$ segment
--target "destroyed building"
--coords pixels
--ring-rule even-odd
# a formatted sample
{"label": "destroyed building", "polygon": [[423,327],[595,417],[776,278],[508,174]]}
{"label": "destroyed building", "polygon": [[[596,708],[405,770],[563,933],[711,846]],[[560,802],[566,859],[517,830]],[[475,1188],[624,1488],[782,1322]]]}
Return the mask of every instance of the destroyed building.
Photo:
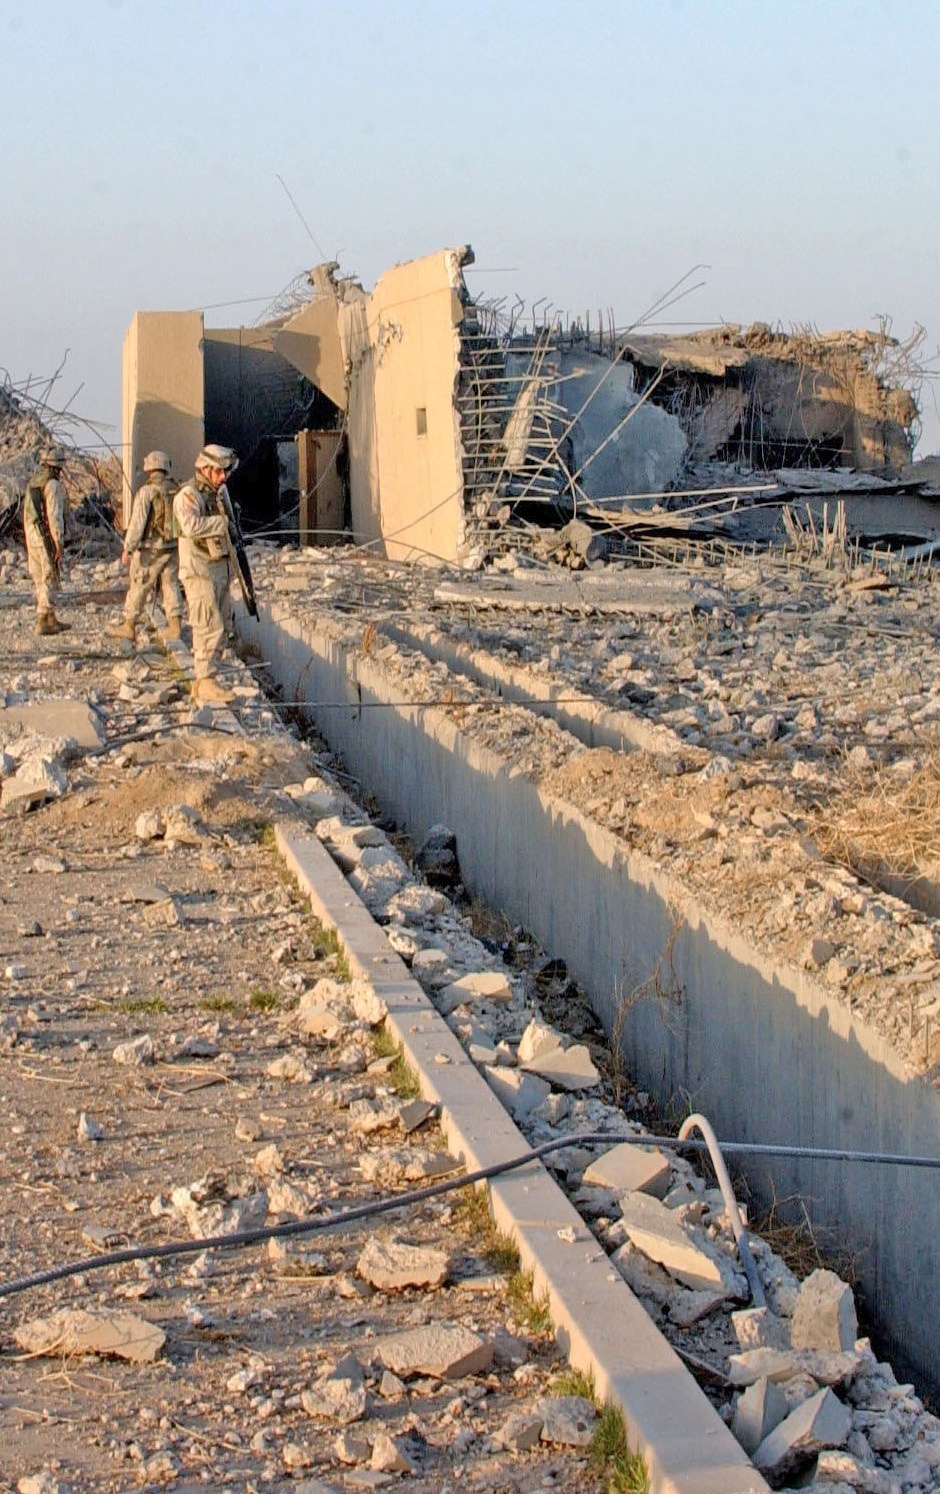
{"label": "destroyed building", "polygon": [[385,271],[370,293],[331,262],[311,271],[301,302],[254,328],[207,329],[199,312],[138,312],[125,336],[123,365],[125,480],[131,492],[144,454],[152,446],[170,451],[177,473],[186,473],[205,440],[234,446],[242,460],[232,486],[249,530],[273,529],[321,545],[347,536],[395,559],[476,565],[518,538],[517,524],[556,525],[600,509],[649,505],[679,487],[693,465],[708,461],[752,469],[853,469],[872,474],[897,474],[911,459],[919,414],[898,344],[886,330],[824,333],[729,325],[672,338],[603,328],[471,297],[463,274],[473,253],[467,246],[443,250]]}

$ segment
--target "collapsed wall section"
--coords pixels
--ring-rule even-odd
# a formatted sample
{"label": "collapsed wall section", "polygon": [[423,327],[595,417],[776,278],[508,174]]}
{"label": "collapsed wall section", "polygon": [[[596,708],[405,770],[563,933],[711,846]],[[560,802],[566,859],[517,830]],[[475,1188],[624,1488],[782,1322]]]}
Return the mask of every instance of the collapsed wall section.
{"label": "collapsed wall section", "polygon": [[131,497],[142,478],[141,461],[148,451],[158,449],[169,453],[175,474],[188,475],[205,440],[203,339],[204,326],[201,312],[140,312],[135,313],[124,339],[122,361],[123,391],[123,421],[122,442],[126,524]]}

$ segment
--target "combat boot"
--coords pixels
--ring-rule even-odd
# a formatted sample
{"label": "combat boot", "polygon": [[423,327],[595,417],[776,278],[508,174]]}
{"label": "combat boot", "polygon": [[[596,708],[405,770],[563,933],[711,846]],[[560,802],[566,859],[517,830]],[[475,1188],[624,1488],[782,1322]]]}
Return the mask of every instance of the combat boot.
{"label": "combat boot", "polygon": [[54,635],[69,630],[70,624],[59,619],[54,612],[50,610],[39,615],[36,626],[36,633],[41,636]]}
{"label": "combat boot", "polygon": [[164,637],[167,642],[177,642],[181,640],[181,628],[180,617],[177,615],[172,615],[167,618],[166,628],[164,633]]}
{"label": "combat boot", "polygon": [[200,704],[217,704],[221,705],[230,704],[234,698],[233,693],[223,688],[214,677],[204,677],[195,681],[192,690],[192,700]]}
{"label": "combat boot", "polygon": [[136,644],[136,627],[133,622],[125,620],[120,623],[106,626],[105,635],[111,638],[125,640]]}

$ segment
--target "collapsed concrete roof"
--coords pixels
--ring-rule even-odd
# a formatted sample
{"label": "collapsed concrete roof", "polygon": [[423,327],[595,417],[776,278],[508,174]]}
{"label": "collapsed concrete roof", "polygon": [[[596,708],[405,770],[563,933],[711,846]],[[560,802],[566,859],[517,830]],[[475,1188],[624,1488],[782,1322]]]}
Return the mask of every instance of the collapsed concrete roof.
{"label": "collapsed concrete roof", "polygon": [[[898,471],[911,459],[918,412],[905,359],[911,351],[882,330],[826,333],[728,325],[672,338],[598,331],[472,299],[462,273],[473,257],[469,246],[457,246],[393,267],[368,291],[331,261],[309,272],[309,297],[291,313],[252,329],[205,330],[200,313],[137,313],[125,343],[125,444],[129,487],[144,449],[159,444],[185,470],[205,438],[235,446],[242,454],[241,495],[249,514],[275,516],[282,511],[283,447],[302,431],[335,436],[328,465],[345,475],[347,527],[353,538],[392,558],[477,564],[507,541],[502,533],[513,519],[560,523],[590,506],[611,507],[674,490],[691,461],[711,458],[758,468],[853,467],[868,471]],[[302,534],[313,536],[335,525],[335,496],[329,526],[318,516],[316,462],[294,477]],[[264,482],[274,489],[263,502],[257,496]]]}

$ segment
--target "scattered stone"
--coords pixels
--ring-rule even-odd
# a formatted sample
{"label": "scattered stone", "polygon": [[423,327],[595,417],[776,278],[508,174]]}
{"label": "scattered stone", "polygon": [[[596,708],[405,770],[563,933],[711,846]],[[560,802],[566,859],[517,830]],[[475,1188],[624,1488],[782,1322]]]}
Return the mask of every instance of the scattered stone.
{"label": "scattered stone", "polygon": [[269,1077],[285,1080],[286,1082],[300,1084],[309,1084],[313,1082],[315,1076],[301,1057],[290,1053],[270,1062],[265,1070]]}
{"label": "scattered stone", "polygon": [[22,1325],[14,1331],[15,1342],[30,1354],[69,1357],[89,1353],[125,1359],[135,1363],[150,1363],[159,1355],[165,1342],[165,1335],[160,1328],[128,1312],[73,1309],[62,1309],[46,1317],[34,1319]]}
{"label": "scattered stone", "polygon": [[381,1363],[403,1379],[426,1374],[439,1379],[455,1379],[488,1371],[493,1363],[493,1344],[474,1332],[460,1325],[432,1324],[383,1338],[377,1341],[377,1352]]}
{"label": "scattered stone", "polygon": [[349,1001],[353,1012],[358,1020],[366,1023],[373,1028],[380,1026],[387,1018],[388,1010],[386,1003],[376,993],[373,987],[365,981],[355,981],[349,988]]}
{"label": "scattered stone", "polygon": [[162,837],[164,833],[164,824],[162,816],[156,810],[150,810],[142,813],[136,819],[134,829],[135,836],[142,842],[149,842]]}
{"label": "scattered stone", "polygon": [[105,1134],[103,1128],[83,1111],[80,1114],[77,1129],[77,1136],[80,1141],[95,1142],[102,1140]]}
{"label": "scattered stone", "polygon": [[412,1288],[432,1289],[441,1286],[447,1277],[449,1263],[447,1253],[427,1248],[413,1246],[397,1240],[383,1241],[372,1235],[358,1259],[357,1270],[360,1277],[379,1291],[396,1291]]}
{"label": "scattered stone", "polygon": [[578,1091],[595,1087],[601,1083],[600,1074],[594,1065],[588,1048],[581,1044],[574,1044],[566,1048],[559,1047],[548,1053],[535,1057],[522,1066],[527,1071],[540,1076],[556,1087],[569,1091]]}
{"label": "scattered stone", "polygon": [[543,1420],[540,1436],[540,1441],[565,1445],[587,1447],[592,1439],[598,1414],[590,1400],[580,1396],[546,1397],[536,1403],[535,1411]]}
{"label": "scattered stone", "polygon": [[346,1425],[364,1419],[369,1405],[362,1367],[352,1353],[345,1355],[318,1383],[301,1394],[301,1404],[306,1413],[314,1418],[334,1421]]}
{"label": "scattered stone", "polygon": [[68,864],[64,858],[57,856],[42,854],[35,857],[31,864],[31,870],[35,873],[41,875],[60,875],[68,871]]}
{"label": "scattered stone", "polygon": [[361,1099],[353,1101],[348,1109],[350,1129],[357,1135],[370,1135],[379,1131],[399,1128],[401,1121],[399,1105],[389,1099],[376,1100]]}
{"label": "scattered stone", "polygon": [[155,1052],[153,1040],[149,1034],[144,1034],[136,1038],[117,1045],[112,1052],[112,1058],[114,1062],[128,1066],[142,1066],[154,1063]]}
{"label": "scattered stone", "polygon": [[731,1321],[738,1343],[742,1350],[757,1348],[789,1349],[791,1345],[789,1323],[772,1312],[767,1307],[742,1309],[731,1313]]}
{"label": "scattered stone", "polygon": [[417,1466],[407,1453],[401,1438],[393,1438],[381,1432],[376,1435],[372,1448],[371,1463],[373,1469],[388,1472],[414,1474],[418,1471]]}
{"label": "scattered stone", "polygon": [[543,1417],[537,1413],[516,1412],[511,1414],[494,1434],[495,1440],[510,1451],[519,1452],[528,1452],[539,1443],[544,1422]]}
{"label": "scattered stone", "polygon": [[0,790],[0,809],[5,814],[12,815],[26,812],[63,795],[68,789],[68,779],[65,770],[57,760],[44,757],[33,757],[20,764],[13,776],[4,778]]}
{"label": "scattered stone", "polygon": [[845,1382],[857,1373],[861,1363],[861,1356],[856,1352],[839,1354],[808,1350],[781,1350],[770,1348],[760,1348],[729,1355],[728,1381],[735,1386],[747,1386],[765,1374],[779,1384],[799,1375],[810,1375],[818,1384],[833,1385]]}

